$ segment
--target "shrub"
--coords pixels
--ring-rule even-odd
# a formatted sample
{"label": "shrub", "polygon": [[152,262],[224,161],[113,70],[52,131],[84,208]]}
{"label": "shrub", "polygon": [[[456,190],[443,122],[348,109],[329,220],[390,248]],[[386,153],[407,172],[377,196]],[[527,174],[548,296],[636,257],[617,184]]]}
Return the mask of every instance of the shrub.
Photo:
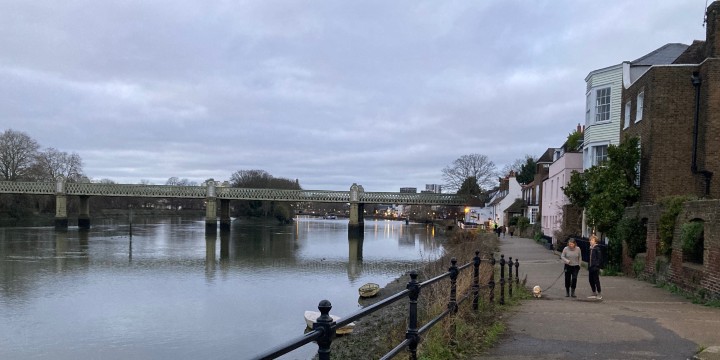
{"label": "shrub", "polygon": [[660,216],[658,224],[658,231],[660,239],[659,248],[660,253],[664,255],[670,255],[672,249],[673,235],[675,228],[675,224],[677,217],[682,209],[683,203],[691,198],[687,196],[675,196],[673,197],[665,198],[660,201],[664,208],[663,212]]}
{"label": "shrub", "polygon": [[681,230],[681,238],[683,254],[687,255],[689,260],[695,262],[702,263],[704,247],[703,235],[704,223],[699,221],[693,221],[682,225]]}
{"label": "shrub", "polygon": [[635,258],[638,253],[642,253],[646,251],[646,237],[647,231],[640,218],[623,218],[617,223],[612,235],[611,238],[616,238],[621,241],[623,240],[627,243],[628,254],[631,258]]}

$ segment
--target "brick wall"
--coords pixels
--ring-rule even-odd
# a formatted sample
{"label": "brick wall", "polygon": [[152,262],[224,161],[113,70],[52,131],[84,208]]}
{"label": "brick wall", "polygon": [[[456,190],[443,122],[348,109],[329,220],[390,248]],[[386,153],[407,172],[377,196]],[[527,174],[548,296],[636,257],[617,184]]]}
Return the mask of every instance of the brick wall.
{"label": "brick wall", "polygon": [[[712,297],[720,299],[720,200],[699,200],[686,202],[676,221],[669,267],[667,278],[669,282],[673,283],[686,290],[696,292],[703,291]],[[646,241],[647,249],[645,269],[645,276],[654,277],[658,258],[657,249],[659,241],[658,230],[658,221],[664,209],[659,205],[645,205],[626,208],[625,216],[634,218],[647,219],[647,234]],[[682,225],[691,221],[704,221],[704,255],[702,264],[684,262],[681,240],[680,241]],[[623,265],[631,264],[633,260],[628,258],[624,249]]]}

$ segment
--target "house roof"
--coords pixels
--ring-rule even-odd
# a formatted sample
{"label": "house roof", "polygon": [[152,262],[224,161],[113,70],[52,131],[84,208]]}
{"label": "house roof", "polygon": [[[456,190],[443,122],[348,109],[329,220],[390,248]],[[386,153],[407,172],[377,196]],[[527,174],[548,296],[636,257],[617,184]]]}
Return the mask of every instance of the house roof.
{"label": "house roof", "polygon": [[555,148],[549,148],[538,158],[537,163],[552,163],[555,150]]}
{"label": "house roof", "polygon": [[506,211],[510,213],[521,213],[523,210],[523,208],[527,207],[527,206],[524,200],[520,199],[516,199],[505,211]]}
{"label": "house roof", "polygon": [[689,46],[681,43],[669,43],[631,62],[631,65],[638,66],[648,66],[662,64],[672,64],[680,55],[684,53]]}
{"label": "house roof", "polygon": [[503,196],[496,197],[489,205],[489,206],[496,205],[502,201],[507,195],[503,195]]}

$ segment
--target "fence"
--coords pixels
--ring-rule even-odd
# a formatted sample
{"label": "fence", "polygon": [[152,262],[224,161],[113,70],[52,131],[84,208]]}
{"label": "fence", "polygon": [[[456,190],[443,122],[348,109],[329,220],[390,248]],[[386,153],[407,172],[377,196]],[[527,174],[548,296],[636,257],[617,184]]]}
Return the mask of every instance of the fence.
{"label": "fence", "polygon": [[[402,351],[407,349],[411,360],[417,360],[417,350],[421,336],[441,320],[456,313],[460,305],[472,296],[472,309],[477,311],[479,306],[480,292],[480,287],[488,289],[488,302],[492,304],[495,300],[495,265],[499,262],[500,274],[500,295],[499,304],[505,304],[505,290],[507,285],[508,296],[513,297],[513,281],[518,289],[520,285],[519,262],[516,258],[514,264],[511,256],[507,262],[502,254],[498,262],[491,253],[490,259],[481,259],[477,250],[472,261],[458,267],[456,259],[452,257],[450,269],[445,273],[420,283],[417,279],[418,275],[414,270],[410,272],[410,280],[406,289],[361,310],[336,322],[328,315],[333,305],[327,300],[320,301],[318,308],[321,314],[314,325],[312,331],[257,356],[252,359],[273,359],[288,353],[313,341],[318,344],[318,360],[330,360],[331,346],[336,330],[396,302],[405,297],[409,299],[408,323],[405,339],[381,358],[382,360],[395,358]],[[450,294],[446,310],[418,329],[418,300],[420,296],[421,289],[437,282],[449,277]],[[457,299],[457,278],[461,271],[473,267],[473,275],[472,284],[461,298]],[[480,273],[479,269],[482,261],[489,262],[491,267],[490,279],[486,285],[480,285]],[[506,265],[508,269],[508,278],[504,277]],[[515,270],[515,278],[513,279],[513,266]]]}

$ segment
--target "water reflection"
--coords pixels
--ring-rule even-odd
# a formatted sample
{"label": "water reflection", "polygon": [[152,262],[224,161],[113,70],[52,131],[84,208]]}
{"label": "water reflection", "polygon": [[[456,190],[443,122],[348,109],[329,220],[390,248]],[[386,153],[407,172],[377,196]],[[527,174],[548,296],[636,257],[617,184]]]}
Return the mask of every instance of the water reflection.
{"label": "water reflection", "polygon": [[[73,228],[58,232],[51,228],[0,228],[0,318],[1,358],[73,359],[85,357],[87,353],[97,353],[99,358],[168,358],[179,359],[202,358],[244,358],[301,334],[305,326],[302,312],[315,308],[321,299],[331,299],[334,313],[347,314],[358,309],[357,287],[367,282],[385,284],[443,251],[440,243],[424,225],[384,221],[367,221],[363,236],[348,236],[347,221],[302,219],[291,225],[263,224],[236,222],[229,231],[205,236],[203,219],[184,219],[180,218],[146,219],[135,217],[130,237],[128,219],[109,219],[95,222],[89,232]],[[310,358],[314,348],[309,344],[288,358]],[[239,326],[240,322],[274,324],[266,328]],[[83,346],[67,347],[79,338],[83,339]]]}

